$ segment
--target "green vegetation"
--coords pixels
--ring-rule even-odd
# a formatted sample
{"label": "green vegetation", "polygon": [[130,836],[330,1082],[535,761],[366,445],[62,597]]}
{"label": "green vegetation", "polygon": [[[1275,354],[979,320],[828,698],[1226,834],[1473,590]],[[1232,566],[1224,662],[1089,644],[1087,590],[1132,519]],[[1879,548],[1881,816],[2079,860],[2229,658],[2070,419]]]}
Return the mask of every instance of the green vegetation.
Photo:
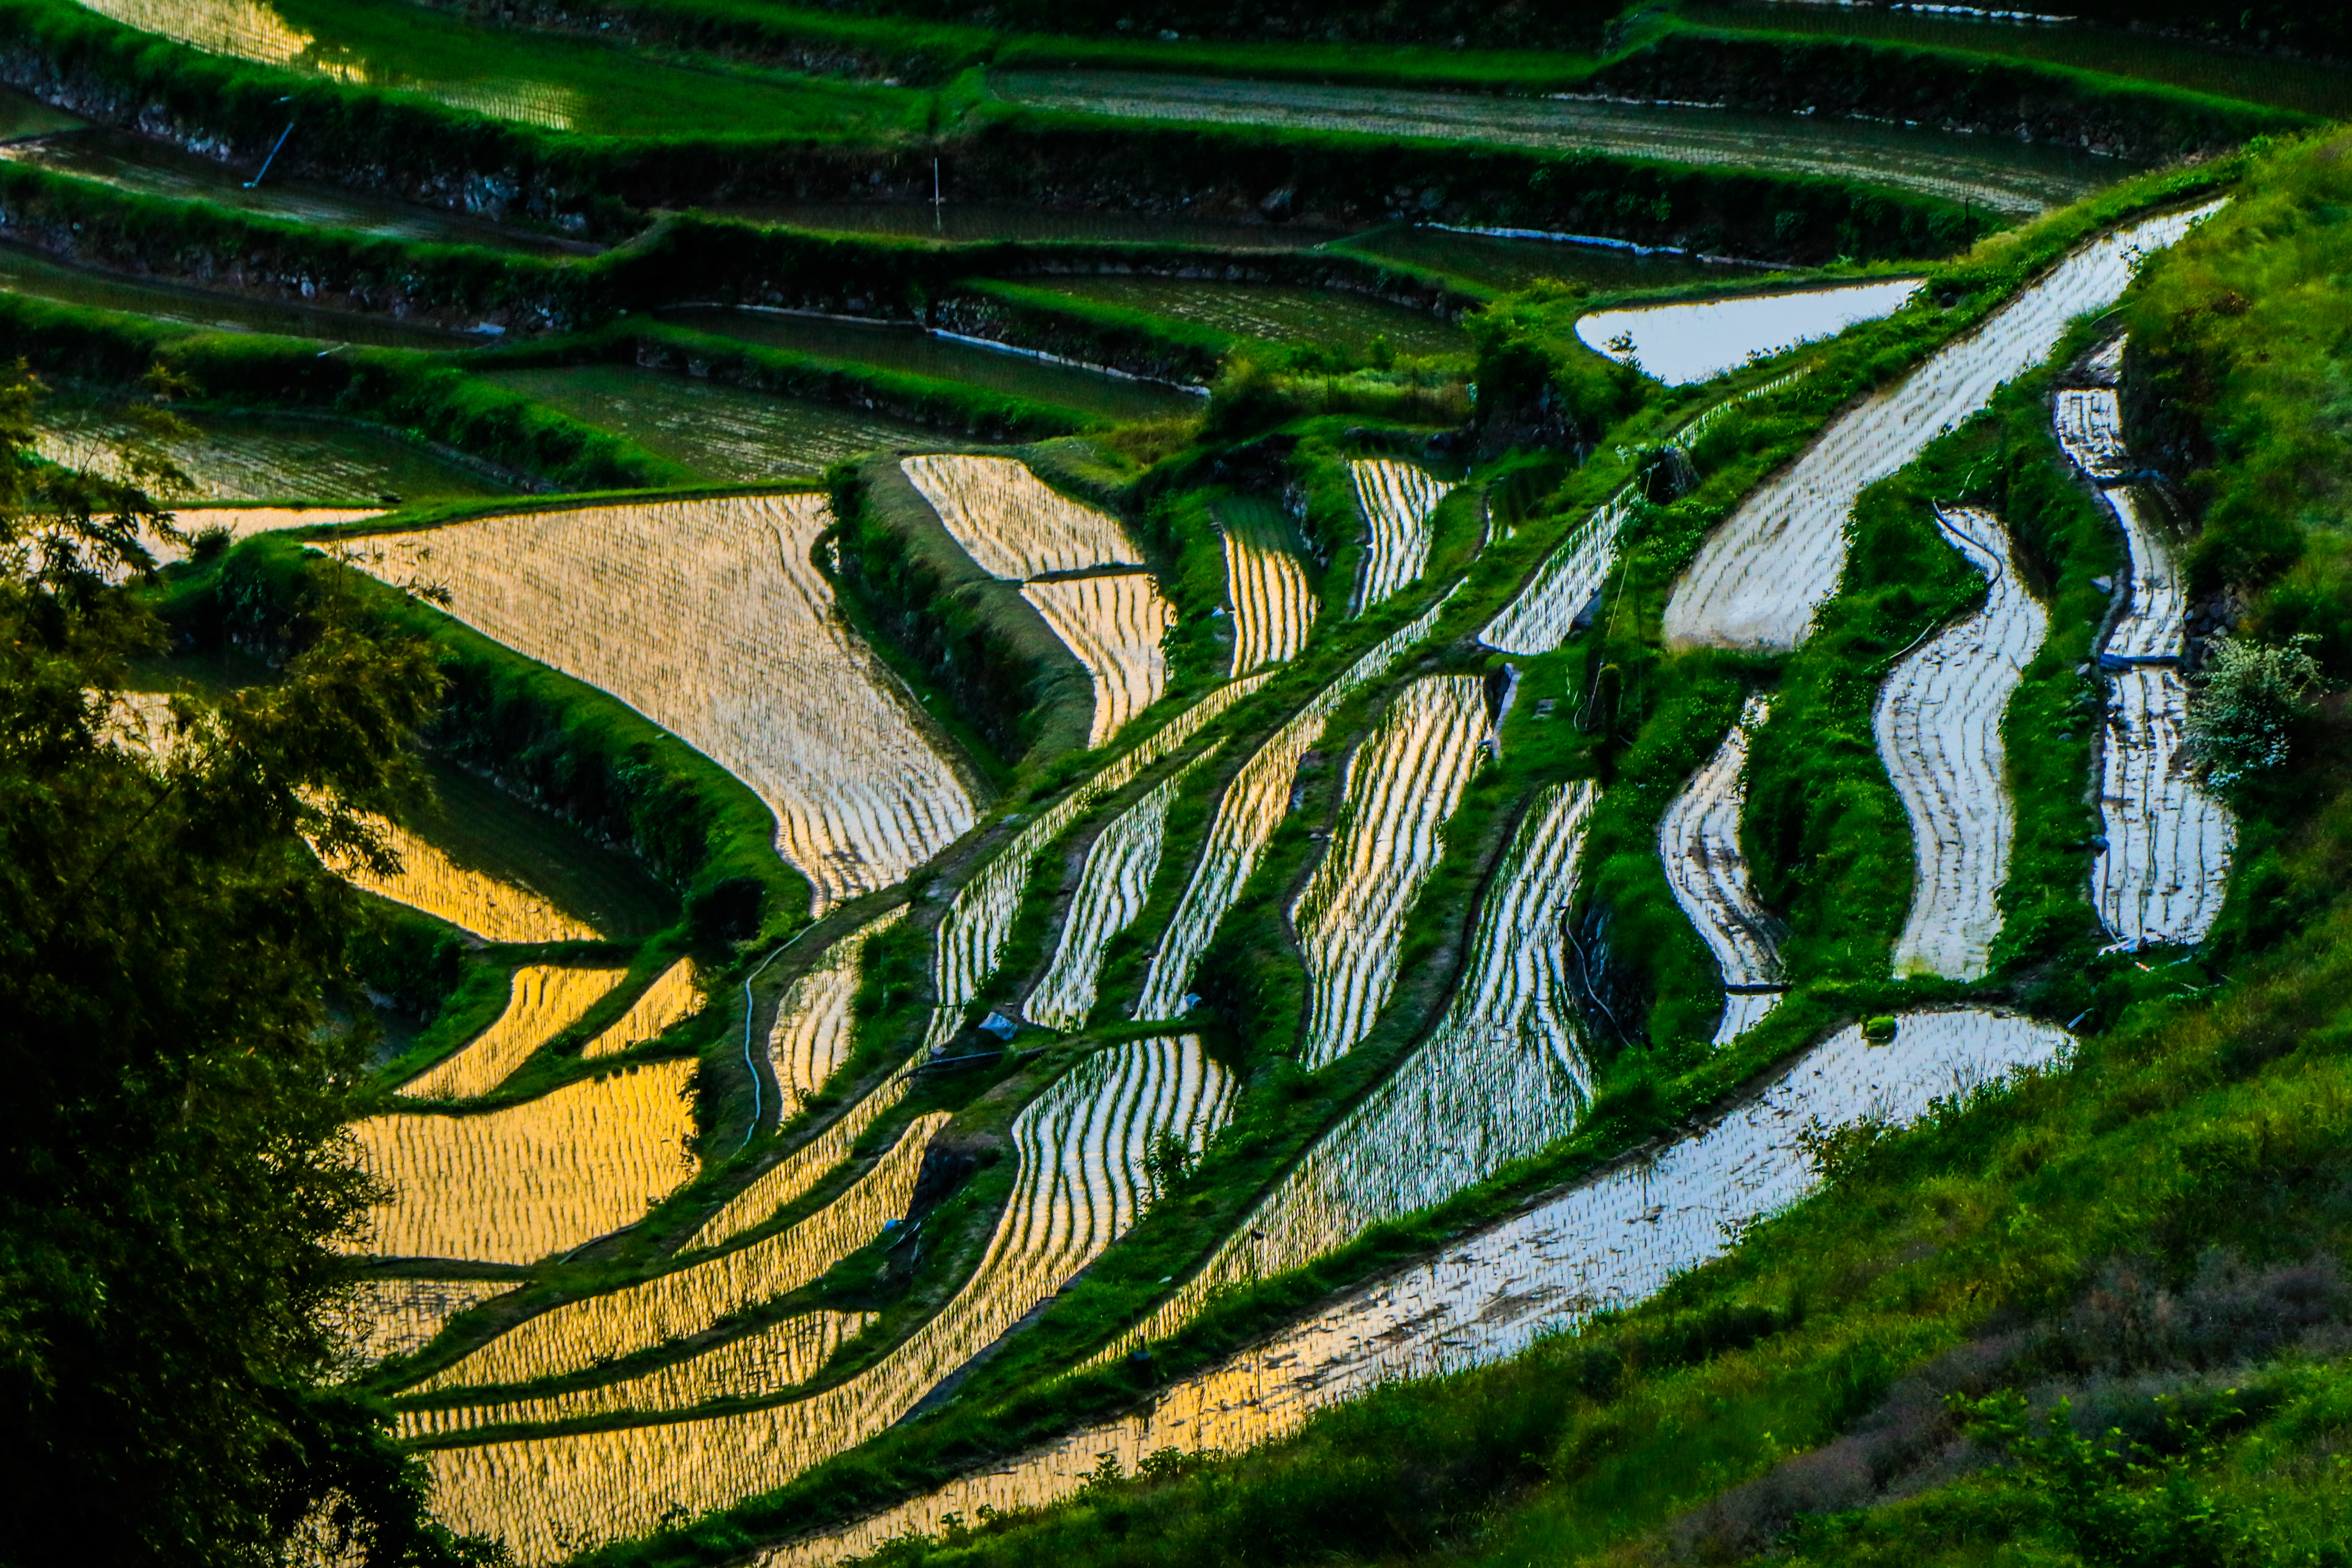
{"label": "green vegetation", "polygon": [[[27,460],[35,387],[19,373],[0,396],[0,540],[10,562],[0,609],[8,627],[0,680],[8,742],[0,769],[7,997],[0,1037],[12,1083],[0,1245],[9,1301],[0,1366],[14,1412],[5,1441],[13,1550],[44,1561],[73,1553],[187,1564],[265,1555],[312,1506],[335,1495],[388,1563],[455,1562],[446,1534],[423,1521],[421,1489],[361,1402],[328,1385],[339,1350],[321,1316],[345,1278],[331,1246],[371,1195],[339,1148],[367,1041],[327,1026],[326,990],[349,984],[343,954],[362,924],[356,898],[299,847],[307,834],[338,855],[382,858],[357,812],[384,807],[413,777],[402,743],[431,713],[437,684],[430,663],[413,644],[366,637],[339,605],[321,603],[318,635],[273,690],[228,703],[181,728],[167,757],[148,760],[107,739],[109,710],[129,658],[161,644],[161,624],[138,600],[103,587],[103,574],[143,574],[165,529],[146,495]],[[29,553],[36,521],[68,547]]]}
{"label": "green vegetation", "polygon": [[[142,33],[69,0],[0,0],[1,72],[134,148],[218,162],[214,187],[314,181],[329,211],[0,158],[0,1037],[17,1073],[0,1187],[0,1372],[26,1563],[270,1561],[330,1496],[370,1568],[483,1558],[432,1523],[423,1469],[386,1413],[479,1400],[405,1392],[508,1326],[675,1268],[677,1251],[843,1114],[865,1130],[745,1236],[824,1214],[919,1117],[945,1117],[909,1208],[794,1293],[618,1359],[582,1360],[536,1386],[571,1390],[670,1365],[821,1307],[877,1317],[799,1388],[722,1388],[716,1409],[782,1407],[879,1364],[975,1271],[1014,1190],[1010,1130],[1024,1106],[1102,1047],[1181,1028],[1234,1086],[1231,1121],[1198,1155],[1164,1139],[1061,1181],[1134,1180],[1145,1195],[1119,1239],[1069,1278],[1042,1279],[1015,1331],[955,1368],[908,1420],[688,1512],[551,1520],[573,1561],[685,1566],[745,1558],[1146,1406],[1177,1381],[1629,1157],[1683,1137],[1834,1028],[1901,1050],[1922,1007],[1969,1005],[2066,1025],[2072,1054],[1991,1085],[1956,1082],[1920,1123],[1808,1127],[1798,1141],[1828,1189],[1728,1237],[1716,1260],[1511,1361],[1327,1410],[1286,1440],[1099,1471],[1073,1500],[893,1542],[886,1562],[1150,1563],[2342,1563],[2352,528],[2347,528],[2341,135],[2308,117],[2336,111],[2331,68],[2294,62],[2271,79],[2210,45],[2330,45],[2276,8],[2225,18],[2200,43],[1743,6],[320,0],[236,12],[215,54]],[[888,760],[810,793],[890,833],[920,837],[912,879],[809,915],[748,784],[607,694],[493,642],[338,556],[373,531],[822,480],[834,513],[808,557],[879,679],[966,781],[918,800]],[[506,1005],[511,975],[563,963],[624,975],[484,1100],[516,1109],[594,1075],[580,1051],[681,957],[703,1006],[633,1047],[689,1085],[660,1139],[693,1159],[617,1229],[524,1264],[367,1259],[393,1275],[514,1288],[356,1373],[331,1330],[371,1187],[340,1131]],[[1456,1001],[1504,855],[1540,791],[1599,785],[1573,893],[1526,914],[1571,974],[1583,1118],[1525,1159],[1458,1153],[1460,1186],[1119,1353],[1333,1128],[1443,1058],[1418,1057]],[[2111,513],[2062,459],[2051,392],[2092,347],[2128,328],[2124,433],[2166,475],[2189,539],[2185,677],[2194,753],[2236,812],[2231,898],[2194,948],[2113,952],[2092,901],[2103,849],[2098,642],[2129,568]],[[1937,435],[1916,462],[1864,492],[1839,588],[1794,652],[1673,650],[1662,619],[1676,578],[1757,485],[2117,223],[2229,195],[2116,309]],[[1914,874],[1873,715],[1887,668],[1979,602],[1982,583],[1930,516],[1937,502],[2000,512],[2051,626],[2000,721],[2014,813],[2003,925],[1980,981],[1888,973]],[[1330,852],[1356,753],[1411,681],[1479,679],[1502,718],[1398,916],[1393,989],[1338,1061],[1307,1070],[1311,989],[1291,910]],[[1089,751],[1087,667],[940,525],[897,457],[944,447],[1004,455],[1118,515],[1177,613],[1136,724]],[[350,430],[543,499],[412,498],[383,518],[231,540],[177,537],[152,498],[206,427]],[[1788,990],[1720,1047],[1721,971],[1669,888],[1660,819],[1755,691],[1775,698],[1743,786],[1753,889],[1782,931]],[[1575,324],[1597,304],[1919,275],[1905,310],[1699,386],[1667,387],[1593,352]],[[1220,687],[1234,626],[1222,528],[1292,542],[1318,613],[1304,647],[1118,790],[1057,819],[1008,902],[961,896],[1038,816]],[[1419,616],[1434,628],[1328,710],[1295,776],[1264,793],[1263,847],[1187,984],[1181,1023],[1129,1015],[1223,804],[1259,747],[1370,651]],[[362,811],[598,928],[597,940],[489,944],[384,900],[354,895],[300,845],[373,856]],[[1788,173],[1661,131],[1656,157],[1506,143],[1479,131],[1555,92],[1643,100],[1618,107],[1670,129],[1696,101],[1771,115]],[[989,70],[1213,76],[1287,85],[1282,124],[1059,112],[1003,101]],[[1129,857],[1091,1027],[1064,1036],[1016,1015],[1081,891],[1085,850]],[[1350,460],[1425,468],[1451,492],[1415,581],[1351,616],[1367,546]],[[1633,488],[1572,636],[1536,655],[1478,639],[1598,509]],[[1997,136],[2011,165],[2095,152],[2114,181],[2026,223],[1934,184]],[[37,374],[145,492],[26,452]],[[1880,189],[1818,117],[1918,121],[1883,133],[1943,150],[1902,192]],[[1456,91],[1458,137],[1340,130],[1398,89]],[[109,708],[126,684],[185,695],[176,750],[146,760]],[[796,1019],[779,1008],[840,939],[888,916]],[[617,1430],[645,1415],[519,1426],[509,1409],[466,1438]],[[761,1045],[827,1079],[773,1103]],[[630,594],[638,563],[583,561],[580,592]],[[777,681],[808,733],[827,720],[822,683]],[[1634,247],[1562,247],[1432,226],[1564,233]],[[0,106],[0,124],[53,130],[60,111]]]}

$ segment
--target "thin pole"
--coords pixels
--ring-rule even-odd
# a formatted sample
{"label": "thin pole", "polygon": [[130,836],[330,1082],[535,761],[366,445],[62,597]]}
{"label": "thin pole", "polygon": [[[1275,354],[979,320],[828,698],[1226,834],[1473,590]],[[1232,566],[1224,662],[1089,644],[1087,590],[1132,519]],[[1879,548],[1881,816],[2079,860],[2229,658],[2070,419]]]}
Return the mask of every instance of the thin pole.
{"label": "thin pole", "polygon": [[261,168],[253,180],[244,183],[243,188],[249,190],[257,187],[267,174],[294,127],[295,121],[289,119],[289,124],[281,133]]}
{"label": "thin pole", "polygon": [[940,158],[934,157],[934,190],[935,232],[943,231],[942,195]]}

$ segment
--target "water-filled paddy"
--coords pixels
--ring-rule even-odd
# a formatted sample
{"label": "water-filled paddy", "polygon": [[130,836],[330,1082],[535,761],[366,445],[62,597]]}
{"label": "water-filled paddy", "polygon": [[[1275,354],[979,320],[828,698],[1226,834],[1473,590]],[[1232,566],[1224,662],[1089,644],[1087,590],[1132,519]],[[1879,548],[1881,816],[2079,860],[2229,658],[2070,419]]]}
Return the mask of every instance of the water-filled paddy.
{"label": "water-filled paddy", "polygon": [[1383,336],[1401,353],[1434,356],[1469,353],[1467,336],[1444,318],[1371,297],[1283,285],[1225,283],[1196,279],[1131,277],[1055,279],[1040,285],[1068,296],[1210,326],[1249,340],[1271,342],[1320,342],[1360,353]]}
{"label": "water-filled paddy", "polygon": [[373,85],[402,89],[489,116],[552,129],[615,135],[758,132],[832,136],[883,133],[918,114],[926,96],[915,92],[695,66],[582,40],[522,30],[478,26],[420,5],[378,5],[350,0],[81,0],[93,11],[212,52]]}
{"label": "water-filled paddy", "polygon": [[[280,415],[223,415],[194,413],[184,416],[198,431],[193,439],[166,444],[163,450],[191,479],[191,494],[172,499],[198,501],[301,500],[310,501],[460,499],[507,494],[509,488],[389,433],[331,420]],[[98,405],[60,403],[44,408],[37,442],[43,456],[72,465],[105,468],[106,455],[142,433],[118,413]]]}
{"label": "water-filled paddy", "polygon": [[1076,366],[1051,363],[1013,353],[936,338],[911,326],[849,321],[763,311],[703,308],[664,312],[664,319],[699,331],[822,358],[868,364],[950,381],[1116,419],[1143,419],[1197,412],[1198,399],[1171,387],[1114,376]]}
{"label": "water-filled paddy", "polygon": [[918,426],[868,412],[763,394],[672,374],[619,365],[597,364],[491,372],[484,379],[635,441],[716,481],[755,483],[805,477],[842,460],[874,449],[936,441],[936,435]]}
{"label": "water-filled paddy", "polygon": [[1752,114],[1721,110],[1191,77],[1108,72],[1003,72],[990,79],[999,95],[1023,103],[1119,116],[1359,132],[1386,137],[1426,137],[1664,158],[1685,163],[1738,166],[1785,174],[1858,179],[2022,215],[2069,203],[2119,176],[2125,165],[2076,153],[1990,138],[1959,139],[1936,131],[1834,119]]}
{"label": "water-filled paddy", "polygon": [[79,306],[137,313],[218,331],[273,333],[332,342],[425,349],[457,349],[475,340],[427,326],[404,323],[390,319],[216,293],[171,283],[136,279],[67,264],[35,251],[0,243],[0,290]]}
{"label": "water-filled paddy", "polygon": [[[434,243],[482,245],[547,254],[584,251],[591,247],[469,217],[272,175],[248,189],[258,167],[224,164],[149,138],[113,129],[93,128],[0,144],[0,157],[144,195],[210,202],[267,217]],[[0,122],[6,119],[5,105],[0,105]]]}
{"label": "water-filled paddy", "polygon": [[1898,309],[1924,286],[1918,279],[1898,279],[1849,286],[1595,312],[1580,319],[1575,329],[1580,339],[1597,353],[1639,364],[1647,374],[1675,385],[1704,381],[1754,360],[1769,357],[1799,344],[1833,335],[1858,322],[1879,319]]}
{"label": "water-filled paddy", "polygon": [[962,243],[995,240],[1182,245],[1253,251],[1297,251],[1338,239],[1344,232],[1283,224],[1216,223],[1150,214],[1064,210],[1011,202],[959,202],[951,198],[936,207],[925,203],[723,204],[702,210],[756,223],[828,232],[879,235]]}
{"label": "water-filled paddy", "polygon": [[1505,238],[1422,225],[1397,224],[1349,237],[1332,247],[1341,252],[1429,270],[1500,290],[1515,290],[1548,278],[1601,293],[1737,282],[1759,275],[1749,267],[1706,263],[1679,253],[1643,254],[1610,247],[1535,239]]}

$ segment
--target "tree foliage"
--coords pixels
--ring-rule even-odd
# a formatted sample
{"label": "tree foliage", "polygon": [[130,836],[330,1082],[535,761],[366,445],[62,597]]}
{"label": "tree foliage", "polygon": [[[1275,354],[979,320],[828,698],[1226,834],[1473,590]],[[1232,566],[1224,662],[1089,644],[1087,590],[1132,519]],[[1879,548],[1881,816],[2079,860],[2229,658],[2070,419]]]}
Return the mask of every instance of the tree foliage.
{"label": "tree foliage", "polygon": [[434,669],[415,647],[375,643],[329,611],[278,682],[215,706],[176,699],[147,725],[120,694],[128,659],[160,649],[163,631],[138,592],[156,568],[151,543],[180,538],[154,493],[173,479],[168,463],[132,452],[108,475],[66,471],[32,455],[36,384],[19,365],[0,394],[0,1560],[230,1564],[277,1561],[298,1527],[324,1528],[379,1563],[448,1561],[456,1549],[421,1517],[421,1483],[362,1403],[332,1388],[346,1352],[330,1325],[350,1272],[331,1244],[351,1232],[373,1192],[343,1128],[365,1041],[333,1021],[328,996],[359,911],[355,895],[309,851],[387,863],[363,816],[415,785],[405,744],[437,697]]}

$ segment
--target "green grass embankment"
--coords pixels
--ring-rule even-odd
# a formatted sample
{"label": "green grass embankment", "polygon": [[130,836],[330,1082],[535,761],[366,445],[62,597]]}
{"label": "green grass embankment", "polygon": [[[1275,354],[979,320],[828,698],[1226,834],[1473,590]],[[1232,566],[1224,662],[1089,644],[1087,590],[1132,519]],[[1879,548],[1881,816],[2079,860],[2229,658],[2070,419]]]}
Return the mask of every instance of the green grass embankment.
{"label": "green grass embankment", "polygon": [[1103,423],[1081,412],[966,384],[752,344],[674,324],[634,318],[590,331],[474,355],[467,363],[484,370],[600,363],[630,364],[660,370],[673,370],[757,392],[861,409],[937,428],[973,441],[994,444],[1071,434]]}
{"label": "green grass embankment", "polygon": [[1084,751],[1095,705],[1091,678],[1013,583],[992,577],[963,552],[892,458],[882,457],[837,476],[834,488],[837,583],[884,647],[903,657],[929,689],[925,710],[950,728],[978,738],[977,752],[1000,787],[1017,772],[1040,767],[1066,752]]}
{"label": "green grass embankment", "polygon": [[693,476],[624,438],[600,431],[518,395],[484,384],[437,355],[391,349],[352,348],[324,353],[306,340],[214,333],[148,318],[0,295],[0,355],[21,357],[41,376],[130,388],[160,365],[184,383],[191,399],[234,407],[267,406],[330,414],[390,426],[556,488],[583,490],[688,483]]}

